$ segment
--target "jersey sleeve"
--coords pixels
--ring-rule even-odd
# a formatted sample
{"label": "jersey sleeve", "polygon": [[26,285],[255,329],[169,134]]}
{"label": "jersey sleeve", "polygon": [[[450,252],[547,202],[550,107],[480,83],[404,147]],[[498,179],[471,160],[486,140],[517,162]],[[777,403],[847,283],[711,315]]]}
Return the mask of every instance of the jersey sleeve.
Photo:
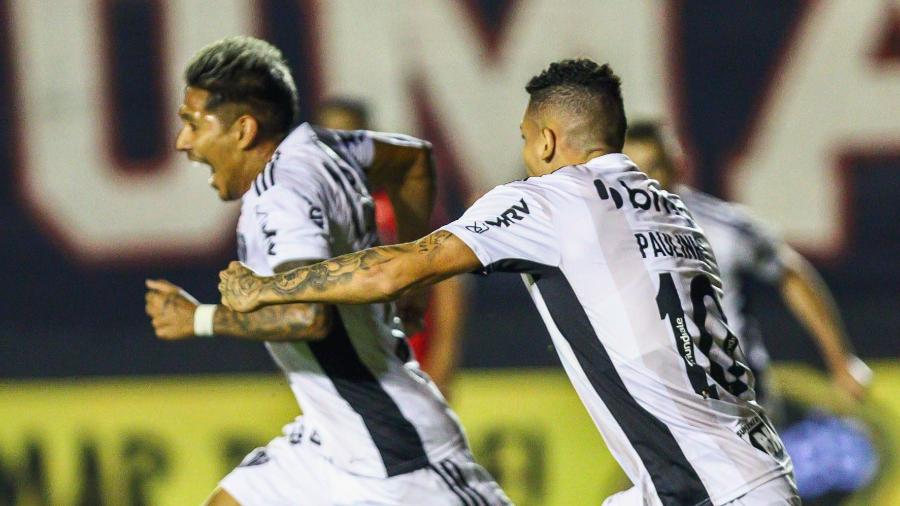
{"label": "jersey sleeve", "polygon": [[394,145],[421,148],[432,146],[428,142],[408,135],[364,130],[347,131],[341,130],[328,130],[324,132],[318,132],[319,137],[324,140],[346,159],[350,159],[361,168],[365,170],[373,165],[375,153],[375,143],[380,142]]}
{"label": "jersey sleeve", "polygon": [[257,223],[264,238],[268,264],[273,270],[280,265],[289,262],[305,260],[323,260],[331,257],[331,248],[328,239],[328,226],[320,193],[311,188],[290,187],[279,184],[271,187],[261,195],[255,210]]}
{"label": "jersey sleeve", "polygon": [[545,266],[558,267],[560,256],[556,235],[546,208],[535,192],[525,188],[503,185],[492,190],[477,201],[457,220],[440,228],[452,233],[469,246],[484,267],[484,272],[534,272]]}

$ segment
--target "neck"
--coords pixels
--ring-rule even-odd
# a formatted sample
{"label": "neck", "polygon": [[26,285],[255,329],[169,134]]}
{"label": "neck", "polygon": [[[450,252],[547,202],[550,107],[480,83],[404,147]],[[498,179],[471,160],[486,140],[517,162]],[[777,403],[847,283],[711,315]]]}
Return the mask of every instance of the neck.
{"label": "neck", "polygon": [[604,155],[612,153],[605,148],[597,148],[586,151],[573,152],[565,153],[561,152],[559,157],[555,158],[546,173],[551,173],[561,168],[566,166],[583,164],[592,159]]}
{"label": "neck", "polygon": [[254,180],[263,170],[273,155],[277,147],[280,143],[280,140],[268,141],[262,142],[253,148],[245,152],[243,163],[244,171],[243,192],[248,191]]}

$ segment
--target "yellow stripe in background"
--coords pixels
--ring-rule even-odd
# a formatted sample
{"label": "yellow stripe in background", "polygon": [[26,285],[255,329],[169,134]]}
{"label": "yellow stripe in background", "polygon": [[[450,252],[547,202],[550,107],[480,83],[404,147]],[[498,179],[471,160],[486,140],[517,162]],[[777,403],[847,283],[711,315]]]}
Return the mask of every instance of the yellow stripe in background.
{"label": "yellow stripe in background", "polygon": [[[173,505],[200,504],[217,483],[251,448],[266,444],[299,412],[290,391],[280,377],[265,375],[18,381],[0,382],[0,505]],[[518,506],[593,505],[627,485],[561,369],[463,372],[457,381],[452,403],[462,419],[478,460],[490,470]],[[881,430],[882,453],[889,457],[897,453],[900,429],[900,360],[875,363],[876,377],[871,399],[864,404],[860,415]],[[777,381],[787,389],[787,395],[816,404],[834,404],[835,395],[823,375],[802,366],[777,365]],[[900,472],[889,458],[889,465],[875,486],[847,504],[900,504]]]}

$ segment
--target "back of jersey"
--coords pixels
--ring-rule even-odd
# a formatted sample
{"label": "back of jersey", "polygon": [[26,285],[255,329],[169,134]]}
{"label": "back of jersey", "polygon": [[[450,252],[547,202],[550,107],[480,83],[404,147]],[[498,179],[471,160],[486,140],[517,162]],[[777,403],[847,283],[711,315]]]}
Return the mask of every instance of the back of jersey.
{"label": "back of jersey", "polygon": [[733,499],[763,483],[790,472],[790,463],[762,410],[754,403],[753,378],[743,360],[738,339],[728,328],[721,309],[721,288],[713,255],[702,233],[678,197],[662,190],[621,154],[611,154],[543,176],[498,187],[481,199],[456,222],[446,227],[470,246],[488,270],[521,271],[527,287],[549,331],[572,382],[615,457],[645,498],[656,498],[656,504],[719,504]]}

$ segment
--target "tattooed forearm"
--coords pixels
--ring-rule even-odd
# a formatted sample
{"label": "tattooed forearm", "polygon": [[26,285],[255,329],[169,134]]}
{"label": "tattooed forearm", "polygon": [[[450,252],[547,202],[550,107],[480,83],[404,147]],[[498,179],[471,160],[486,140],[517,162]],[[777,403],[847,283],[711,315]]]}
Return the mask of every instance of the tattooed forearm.
{"label": "tattooed forearm", "polygon": [[239,313],[220,306],[215,314],[214,323],[215,334],[249,339],[275,341],[314,339],[323,337],[328,332],[328,308],[320,304],[292,304],[286,305],[264,307],[250,313]]}
{"label": "tattooed forearm", "polygon": [[219,288],[224,305],[236,311],[247,312],[262,306],[300,302],[355,304],[390,301],[410,291],[460,273],[472,271],[480,264],[476,256],[458,240],[449,241],[454,235],[444,231],[438,231],[415,242],[364,250],[271,276],[259,276],[240,262],[232,262],[226,270],[221,272]]}
{"label": "tattooed forearm", "polygon": [[349,284],[364,273],[378,269],[404,253],[415,253],[426,256],[430,259],[437,254],[443,242],[453,234],[445,231],[438,231],[415,242],[374,248],[345,255],[304,268],[280,274],[274,275],[270,289],[277,298],[309,292],[325,292],[340,286]]}
{"label": "tattooed forearm", "polygon": [[421,254],[430,255],[430,256],[435,254],[445,240],[452,236],[452,234],[444,230],[439,230],[416,241],[417,251]]}
{"label": "tattooed forearm", "polygon": [[406,249],[402,245],[379,247],[349,254],[319,263],[302,269],[275,275],[271,287],[274,293],[279,295],[296,294],[308,291],[322,292],[336,286],[350,282],[355,272],[371,270],[389,261],[397,253]]}
{"label": "tattooed forearm", "polygon": [[301,269],[275,275],[272,280],[271,290],[276,296],[295,295],[307,292],[322,292],[344,284],[350,283],[359,271],[370,271],[379,267],[404,253],[414,252],[431,257],[436,254],[444,241],[453,234],[445,231],[438,231],[412,243],[378,247],[349,254],[329,260]]}

